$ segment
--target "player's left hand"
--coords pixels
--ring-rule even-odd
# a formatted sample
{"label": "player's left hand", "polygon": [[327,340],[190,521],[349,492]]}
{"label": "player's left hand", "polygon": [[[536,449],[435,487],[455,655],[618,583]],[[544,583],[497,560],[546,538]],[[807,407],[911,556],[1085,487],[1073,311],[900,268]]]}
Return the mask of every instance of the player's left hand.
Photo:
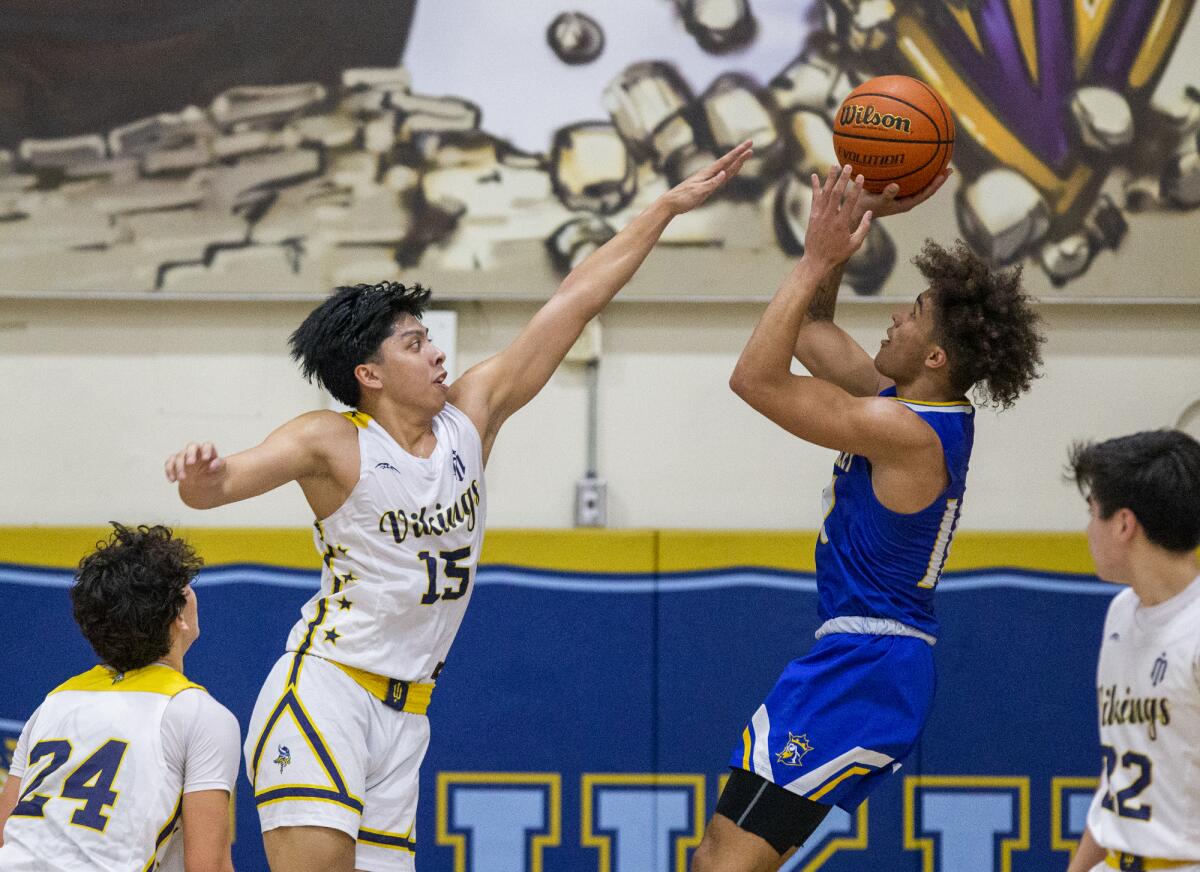
{"label": "player's left hand", "polygon": [[804,242],[805,248],[804,260],[818,266],[822,274],[831,268],[848,260],[865,240],[873,216],[870,210],[860,210],[859,206],[863,193],[863,178],[861,174],[851,182],[852,167],[848,164],[840,169],[833,166],[823,186],[815,173],[811,176],[812,190],[812,203]]}
{"label": "player's left hand", "polygon": [[716,161],[684,180],[662,196],[661,200],[668,206],[674,216],[690,211],[705,202],[712,194],[735,176],[753,153],[752,141],[747,140],[732,149]]}

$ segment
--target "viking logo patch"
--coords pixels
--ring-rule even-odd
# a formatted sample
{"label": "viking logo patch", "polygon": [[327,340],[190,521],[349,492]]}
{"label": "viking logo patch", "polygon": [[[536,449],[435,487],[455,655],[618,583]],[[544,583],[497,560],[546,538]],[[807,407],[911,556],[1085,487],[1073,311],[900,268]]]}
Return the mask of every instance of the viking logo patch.
{"label": "viking logo patch", "polygon": [[802,759],[809,752],[813,750],[813,746],[809,743],[807,734],[797,736],[789,731],[787,744],[776,756],[776,761],[789,766],[802,766]]}

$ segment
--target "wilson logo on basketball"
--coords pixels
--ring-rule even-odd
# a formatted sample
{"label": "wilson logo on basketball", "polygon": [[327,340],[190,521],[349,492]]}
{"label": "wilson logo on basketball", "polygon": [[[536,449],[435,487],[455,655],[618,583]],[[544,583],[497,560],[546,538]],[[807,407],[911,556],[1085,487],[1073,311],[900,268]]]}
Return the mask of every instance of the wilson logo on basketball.
{"label": "wilson logo on basketball", "polygon": [[852,125],[857,126],[879,127],[906,133],[911,133],[911,122],[908,117],[892,114],[881,114],[872,106],[844,104],[841,111],[840,124],[844,126]]}

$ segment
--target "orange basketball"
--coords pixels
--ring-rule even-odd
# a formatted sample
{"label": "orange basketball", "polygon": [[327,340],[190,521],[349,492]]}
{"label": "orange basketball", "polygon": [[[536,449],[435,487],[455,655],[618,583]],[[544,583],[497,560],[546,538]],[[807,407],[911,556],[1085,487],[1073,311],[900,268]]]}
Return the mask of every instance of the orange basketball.
{"label": "orange basketball", "polygon": [[855,88],[842,103],[834,122],[834,147],[840,163],[852,165],[855,174],[863,174],[866,190],[880,192],[893,181],[901,187],[898,196],[908,196],[921,190],[947,165],[953,150],[955,131],[953,118],[944,100],[931,88],[917,79],[900,75],[875,77]]}

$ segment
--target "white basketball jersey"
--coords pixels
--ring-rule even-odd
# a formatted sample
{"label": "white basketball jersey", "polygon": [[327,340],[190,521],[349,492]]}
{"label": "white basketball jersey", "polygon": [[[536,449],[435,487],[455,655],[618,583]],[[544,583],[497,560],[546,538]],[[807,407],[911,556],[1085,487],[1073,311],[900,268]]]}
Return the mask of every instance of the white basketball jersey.
{"label": "white basketball jersey", "polygon": [[1116,595],[1107,614],[1097,676],[1103,768],[1100,787],[1088,813],[1088,827],[1102,848],[1156,859],[1200,861],[1200,581],[1199,577],[1185,590],[1161,604],[1145,608],[1131,588]]}
{"label": "white basketball jersey", "polygon": [[169,667],[157,664],[121,674],[100,665],[64,683],[45,698],[28,735],[28,753],[19,800],[4,828],[4,845],[0,849],[0,867],[8,872],[40,872],[51,869],[61,872],[126,872],[153,869],[177,829],[181,812],[182,779],[170,779],[161,741],[162,716],[171,698],[183,690],[200,687]]}
{"label": "white basketball jersey", "polygon": [[323,561],[320,591],[306,604],[288,639],[288,650],[310,654],[382,676],[419,683],[434,680],[454,640],[470,598],[483,539],[486,506],[481,439],[474,425],[464,413],[449,404],[431,422],[437,445],[429,458],[418,458],[403,450],[374,419],[362,412],[344,413],[359,427],[360,479],[343,506],[315,526],[314,541]]}

